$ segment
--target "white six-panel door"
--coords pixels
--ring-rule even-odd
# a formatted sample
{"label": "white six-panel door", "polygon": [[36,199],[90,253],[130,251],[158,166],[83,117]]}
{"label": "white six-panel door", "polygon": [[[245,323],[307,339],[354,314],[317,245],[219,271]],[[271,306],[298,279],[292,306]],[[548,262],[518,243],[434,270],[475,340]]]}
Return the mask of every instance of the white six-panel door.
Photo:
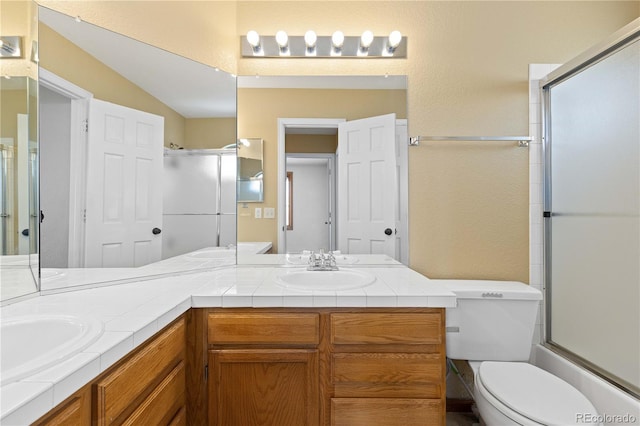
{"label": "white six-panel door", "polygon": [[162,233],[153,234],[153,228],[162,229],[162,176],[164,117],[158,116],[92,98],[90,105],[89,124],[89,144],[87,164],[86,243],[85,267],[132,267],[144,265],[161,259]]}
{"label": "white six-panel door", "polygon": [[338,248],[345,253],[368,254],[385,254],[393,258],[396,256],[396,240],[395,231],[396,225],[397,185],[395,137],[396,117],[394,113],[339,124],[338,175],[340,180],[338,222]]}

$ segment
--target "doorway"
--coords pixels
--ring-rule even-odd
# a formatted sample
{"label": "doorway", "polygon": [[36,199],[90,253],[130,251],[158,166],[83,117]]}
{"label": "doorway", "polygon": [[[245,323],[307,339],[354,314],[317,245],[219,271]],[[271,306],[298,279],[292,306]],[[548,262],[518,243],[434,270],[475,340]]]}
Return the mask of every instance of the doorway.
{"label": "doorway", "polygon": [[[341,118],[278,118],[278,210],[286,214],[277,214],[278,222],[278,249],[280,253],[292,253],[292,247],[289,247],[287,239],[287,223],[289,218],[287,206],[287,152],[286,142],[288,134],[321,133],[329,134],[333,132],[338,133],[338,128],[350,123]],[[396,201],[395,222],[395,232],[388,233],[389,229],[383,229],[386,236],[393,234],[394,248],[386,254],[407,265],[409,259],[408,222],[408,152],[407,123],[405,119],[395,120],[395,150],[396,173],[392,180],[396,181],[396,189],[394,197]],[[339,224],[340,208],[338,197],[342,185],[348,185],[348,178],[339,184],[340,174],[337,169],[339,161],[338,144],[336,140],[335,157],[335,170],[333,174],[334,196],[334,204],[332,210],[331,223],[333,242],[330,246],[334,250],[343,250],[339,243],[340,235],[340,228],[346,229],[344,225]],[[316,250],[321,247],[311,247],[307,243],[303,249],[310,250]],[[372,251],[364,250],[357,254],[376,253],[374,246]],[[348,244],[343,244],[345,253],[348,253]],[[393,220],[389,226],[394,227]]]}
{"label": "doorway", "polygon": [[296,253],[306,250],[315,250],[322,249],[331,251],[335,250],[335,228],[334,223],[335,211],[335,175],[334,171],[335,154],[306,153],[286,153],[287,189],[286,193],[287,207],[285,211],[288,216],[286,227],[286,236],[287,252]]}

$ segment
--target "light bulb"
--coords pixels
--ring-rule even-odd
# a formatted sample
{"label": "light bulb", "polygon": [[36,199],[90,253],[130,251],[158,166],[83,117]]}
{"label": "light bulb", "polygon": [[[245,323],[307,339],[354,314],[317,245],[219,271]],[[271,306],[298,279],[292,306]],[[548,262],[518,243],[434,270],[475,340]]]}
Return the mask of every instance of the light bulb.
{"label": "light bulb", "polygon": [[373,33],[371,31],[367,30],[361,35],[361,46],[366,49],[370,46],[373,41],[374,37]]}
{"label": "light bulb", "polygon": [[288,42],[288,36],[286,32],[281,30],[276,33],[275,37],[277,44],[281,47],[279,48],[284,48],[287,46]]}
{"label": "light bulb", "polygon": [[251,30],[247,33],[246,37],[249,44],[254,48],[258,47],[260,44],[260,38],[259,34],[255,31]]}
{"label": "light bulb", "polygon": [[398,46],[402,40],[402,36],[401,32],[396,30],[391,32],[388,38],[388,42],[390,47],[394,49],[398,47]]}
{"label": "light bulb", "polygon": [[308,48],[312,48],[315,47],[317,41],[317,37],[316,33],[312,30],[310,30],[305,33],[304,37],[305,43]]}
{"label": "light bulb", "polygon": [[343,46],[345,37],[343,33],[343,32],[338,30],[334,32],[331,38],[333,46],[336,48],[340,48]]}

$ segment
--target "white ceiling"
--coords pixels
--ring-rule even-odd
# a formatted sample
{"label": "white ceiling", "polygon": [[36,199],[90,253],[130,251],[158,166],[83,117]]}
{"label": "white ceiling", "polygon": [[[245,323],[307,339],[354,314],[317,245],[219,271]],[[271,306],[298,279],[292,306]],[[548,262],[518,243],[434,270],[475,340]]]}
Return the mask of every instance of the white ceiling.
{"label": "white ceiling", "polygon": [[205,65],[85,22],[78,22],[73,18],[40,6],[38,15],[41,21],[106,65],[187,118],[236,117],[236,84],[234,76]]}

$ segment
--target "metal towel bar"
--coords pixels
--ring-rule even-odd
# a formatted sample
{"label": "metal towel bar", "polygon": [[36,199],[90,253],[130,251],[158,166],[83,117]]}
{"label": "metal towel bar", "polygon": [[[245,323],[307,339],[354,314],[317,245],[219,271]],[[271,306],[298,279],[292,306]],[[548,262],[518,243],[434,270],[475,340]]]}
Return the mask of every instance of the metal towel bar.
{"label": "metal towel bar", "polygon": [[419,146],[421,141],[511,141],[518,142],[518,147],[528,147],[533,138],[529,136],[417,136],[409,138],[409,146]]}

